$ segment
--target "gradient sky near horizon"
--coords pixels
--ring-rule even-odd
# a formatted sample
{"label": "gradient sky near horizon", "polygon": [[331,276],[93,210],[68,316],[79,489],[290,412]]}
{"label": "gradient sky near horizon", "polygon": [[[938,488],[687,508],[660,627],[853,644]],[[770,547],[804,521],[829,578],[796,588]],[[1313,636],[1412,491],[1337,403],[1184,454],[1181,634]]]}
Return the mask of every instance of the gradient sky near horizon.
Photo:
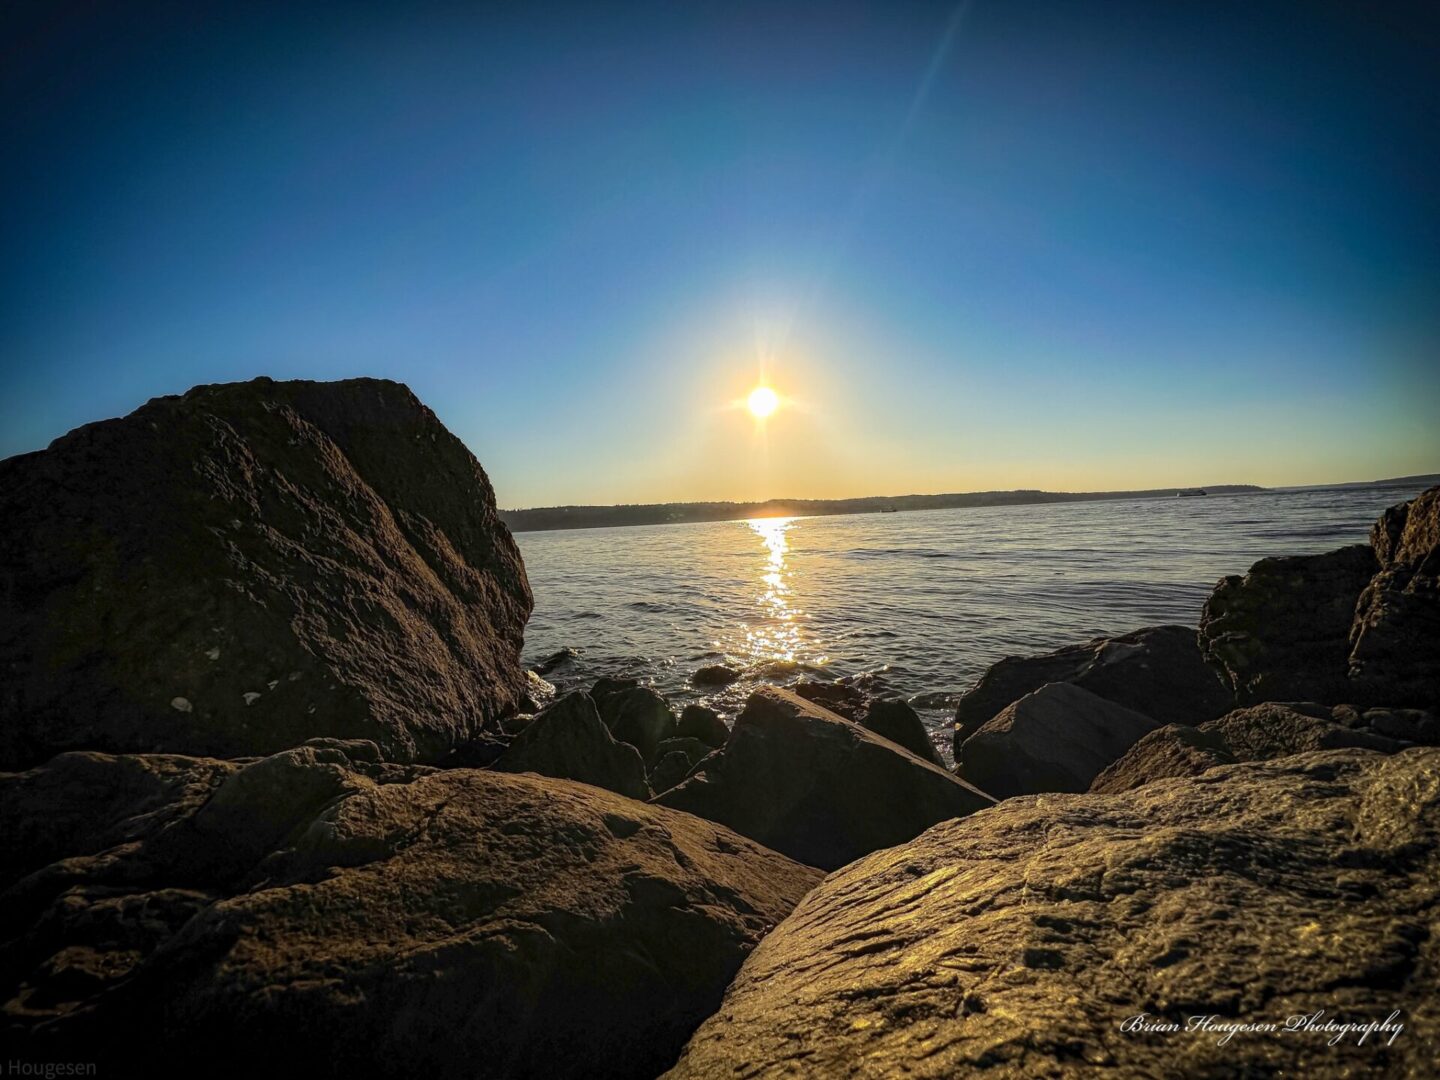
{"label": "gradient sky near horizon", "polygon": [[[1440,471],[1440,18],[1434,5],[1065,3],[977,0],[970,4],[316,5],[23,4],[9,11],[0,76],[6,161],[0,179],[0,456],[36,449],[71,428],[199,383],[250,378],[382,376],[406,381],[481,458],[504,506],[889,494],[1023,487],[1084,490],[1244,482],[1281,486]],[[763,427],[734,406],[763,374],[785,403]]]}

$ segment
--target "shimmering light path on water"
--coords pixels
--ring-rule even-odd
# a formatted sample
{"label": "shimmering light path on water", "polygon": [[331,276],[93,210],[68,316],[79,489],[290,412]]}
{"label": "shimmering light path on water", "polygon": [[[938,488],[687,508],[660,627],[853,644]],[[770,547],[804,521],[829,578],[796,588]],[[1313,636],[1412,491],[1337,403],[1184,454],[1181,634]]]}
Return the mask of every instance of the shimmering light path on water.
{"label": "shimmering light path on water", "polygon": [[[870,674],[883,686],[910,699],[937,729],[948,722],[954,697],[994,660],[1161,622],[1195,623],[1213,583],[1267,555],[1313,553],[1365,540],[1371,523],[1384,508],[1419,492],[1410,488],[1267,492],[1247,495],[1061,504],[522,534],[518,535],[537,605],[527,632],[526,660],[535,662],[566,645],[581,655],[549,676],[562,687],[585,684],[602,674],[639,676],[676,700],[710,700],[723,710],[734,710],[757,682],[785,683],[806,674],[824,678]],[[745,671],[742,681],[721,691],[695,691],[688,681],[695,668],[722,661]]]}

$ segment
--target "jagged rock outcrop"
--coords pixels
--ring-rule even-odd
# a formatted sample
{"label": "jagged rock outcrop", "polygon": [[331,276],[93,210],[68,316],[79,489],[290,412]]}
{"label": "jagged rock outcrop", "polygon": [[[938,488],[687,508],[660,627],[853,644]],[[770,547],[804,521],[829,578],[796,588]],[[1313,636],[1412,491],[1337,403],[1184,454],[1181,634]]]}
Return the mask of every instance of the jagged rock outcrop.
{"label": "jagged rock outcrop", "polygon": [[1356,691],[1355,700],[1440,709],[1440,487],[1432,488],[1412,501],[1388,509],[1372,529],[1371,542],[1380,568],[1360,594],[1350,632],[1349,678]]}
{"label": "jagged rock outcrop", "polygon": [[647,800],[651,794],[646,778],[645,765],[635,747],[615,739],[602,721],[593,701],[585,691],[575,691],[559,699],[524,727],[492,766],[502,772],[530,772],[545,776],[569,779],[607,789],[636,800]]}
{"label": "jagged rock outcrop", "polygon": [[1393,753],[1417,743],[1440,743],[1440,727],[1429,713],[1380,709],[1361,711],[1349,706],[1332,707],[1310,703],[1266,703],[1241,709],[1192,729],[1174,724],[1148,734],[1096,778],[1089,790],[1098,793],[1118,793],[1169,776],[1196,776],[1219,764],[1276,759],[1305,752],[1353,747]]}
{"label": "jagged rock outcrop", "polygon": [[1045,792],[1082,792],[1088,790],[1094,778],[1158,725],[1149,717],[1067,682],[1050,683],[1008,706],[967,739],[957,753],[956,771],[961,777],[997,798]]}
{"label": "jagged rock outcrop", "polygon": [[1335,705],[1353,696],[1346,675],[1350,631],[1358,598],[1377,568],[1374,552],[1368,545],[1354,545],[1321,555],[1266,558],[1256,563],[1246,575],[1222,578],[1205,604],[1200,621],[1200,641],[1208,662],[1225,677],[1240,705],[1269,701],[1313,700]]}
{"label": "jagged rock outcrop", "polygon": [[[938,825],[908,844],[879,851],[831,875],[750,955],[719,1010],[695,1034],[668,1080],[733,1078],[737,1062],[752,1076],[953,1077],[1170,1076],[1181,1062],[1186,1076],[1426,1076],[1440,1051],[1440,939],[1433,931],[1440,881],[1440,751],[1415,748],[1390,757],[1352,748],[1214,769],[1200,779],[1166,779],[1120,795],[1053,795],[1011,800],[983,813]],[[1331,1041],[1333,1032],[1237,1033],[1222,1044],[1223,1031],[1125,1032],[1120,1025],[1133,1016],[1183,1025],[1194,1015],[1222,1023],[1284,1022],[1320,1010],[1343,1022],[1381,1022],[1398,1009],[1403,1033]]]}
{"label": "jagged rock outcrop", "polygon": [[704,759],[700,768],[683,783],[657,796],[654,802],[717,821],[799,861],[825,869],[835,869],[877,848],[904,842],[936,822],[972,813],[993,803],[989,796],[893,743],[788,691],[766,686],[751,695],[724,748]]}
{"label": "jagged rock outcrop", "polygon": [[1233,697],[1204,661],[1193,628],[1168,625],[1146,628],[1112,638],[1098,638],[1039,656],[1005,658],[992,666],[960,700],[956,708],[954,744],[957,758],[963,742],[1009,705],[1049,683],[1069,683],[1163,723],[1197,724],[1224,714],[1233,706]]}
{"label": "jagged rock outcrop", "polygon": [[198,759],[68,755],[29,773],[0,775],[0,806],[33,818],[54,805],[55,790],[87,791],[85,813],[11,844],[0,904],[7,932],[0,946],[0,1042],[25,1060],[73,1059],[79,1047],[103,1074],[144,1070],[166,1074],[376,1076],[652,1077],[674,1061],[687,1036],[714,1008],[745,955],[821,875],[707,821],[569,781],[477,770],[438,770],[357,760],[335,745],[286,751],[242,767]]}
{"label": "jagged rock outcrop", "polygon": [[863,727],[893,742],[921,758],[944,769],[945,764],[918,715],[905,701],[898,699],[879,699],[872,702],[860,722]]}
{"label": "jagged rock outcrop", "polygon": [[66,749],[179,752],[226,757],[274,752],[316,736],[372,739],[395,761],[437,760],[517,704],[527,685],[518,650],[532,600],[518,551],[496,512],[492,487],[474,456],[402,384],[370,379],[321,383],[257,381],[198,387],[182,396],[157,398],[128,416],[80,427],[43,450],[0,463],[0,767],[27,767]]}

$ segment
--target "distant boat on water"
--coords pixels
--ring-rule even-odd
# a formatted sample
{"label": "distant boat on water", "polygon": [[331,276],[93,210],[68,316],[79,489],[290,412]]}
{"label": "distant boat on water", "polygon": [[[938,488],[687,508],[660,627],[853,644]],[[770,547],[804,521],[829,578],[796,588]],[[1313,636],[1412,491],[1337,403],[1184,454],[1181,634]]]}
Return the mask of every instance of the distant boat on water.
{"label": "distant boat on water", "polygon": [[1194,489],[1192,490],[1182,490],[1176,492],[1176,498],[1187,497],[1198,497],[1209,495],[1204,489]]}

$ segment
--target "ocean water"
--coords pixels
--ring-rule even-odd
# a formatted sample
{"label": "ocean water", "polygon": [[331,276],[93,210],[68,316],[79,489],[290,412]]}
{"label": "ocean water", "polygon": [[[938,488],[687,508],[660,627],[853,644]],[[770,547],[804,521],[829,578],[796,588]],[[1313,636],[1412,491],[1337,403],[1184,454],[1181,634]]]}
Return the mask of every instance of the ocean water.
{"label": "ocean water", "polygon": [[[600,675],[636,676],[679,704],[699,700],[732,717],[756,684],[855,677],[910,700],[943,746],[957,696],[996,660],[1164,622],[1194,625],[1214,582],[1270,555],[1317,553],[1366,540],[1370,526],[1384,508],[1420,493],[1415,487],[1279,491],[1198,498],[1130,500],[517,534],[537,603],[526,633],[526,663],[536,664],[564,647],[578,653],[546,676],[562,690],[587,685]],[[697,667],[724,662],[744,672],[741,681],[719,690],[690,685]]]}

